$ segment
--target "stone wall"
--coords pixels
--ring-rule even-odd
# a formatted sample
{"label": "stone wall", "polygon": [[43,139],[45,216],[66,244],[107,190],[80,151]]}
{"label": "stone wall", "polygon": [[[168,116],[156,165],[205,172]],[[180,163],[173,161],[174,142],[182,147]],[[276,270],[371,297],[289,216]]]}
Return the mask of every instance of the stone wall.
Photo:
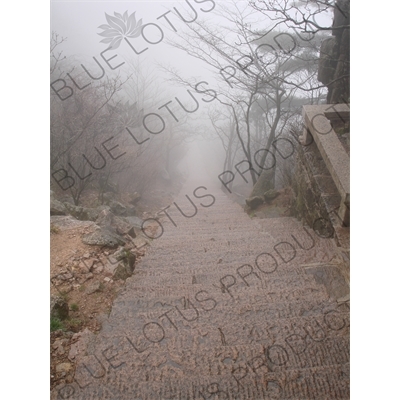
{"label": "stone wall", "polygon": [[295,176],[293,188],[295,193],[295,197],[291,207],[291,213],[311,227],[313,226],[318,219],[331,220],[333,212],[332,211],[338,209],[341,201],[341,197],[314,141],[311,145],[307,146],[298,145],[296,163],[294,176]]}

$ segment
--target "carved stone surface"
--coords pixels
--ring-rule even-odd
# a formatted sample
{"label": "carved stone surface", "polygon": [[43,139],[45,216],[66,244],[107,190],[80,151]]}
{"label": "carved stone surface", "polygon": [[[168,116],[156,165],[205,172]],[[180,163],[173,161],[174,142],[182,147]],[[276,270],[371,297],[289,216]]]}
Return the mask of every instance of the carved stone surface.
{"label": "carved stone surface", "polygon": [[324,265],[324,273],[329,275],[330,261],[338,254],[333,238],[322,238],[293,218],[250,219],[240,206],[228,198],[215,183],[206,179],[186,184],[175,201],[186,215],[192,215],[185,207],[185,194],[191,194],[196,187],[205,186],[216,199],[211,207],[202,207],[209,199],[193,199],[198,209],[195,216],[186,219],[176,208],[171,207],[168,211],[176,226],[166,217],[160,220],[164,230],[162,237],[153,240],[147,255],[137,264],[134,275],[126,280],[126,290],[117,297],[109,317],[77,365],[74,383],[57,387],[52,394],[52,399],[139,399],[143,400],[168,399],[349,399],[349,301],[337,303],[334,293],[344,294],[344,290],[328,289],[324,279],[307,272],[305,265],[317,263]]}

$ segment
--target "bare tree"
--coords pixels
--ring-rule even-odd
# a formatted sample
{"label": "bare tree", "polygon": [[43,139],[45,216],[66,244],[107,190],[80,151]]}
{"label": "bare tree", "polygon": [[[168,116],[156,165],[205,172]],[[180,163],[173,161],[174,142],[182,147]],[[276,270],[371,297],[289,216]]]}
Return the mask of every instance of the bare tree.
{"label": "bare tree", "polygon": [[[189,25],[186,33],[180,35],[180,40],[170,44],[213,67],[216,71],[221,81],[218,87],[216,100],[230,109],[234,123],[234,131],[240,144],[242,152],[248,164],[252,182],[255,187],[252,193],[257,193],[267,188],[266,181],[274,182],[274,167],[265,171],[265,163],[273,142],[282,135],[290,118],[297,114],[301,103],[318,102],[318,96],[323,95],[325,88],[316,81],[316,73],[318,62],[318,46],[324,34],[314,34],[311,39],[287,34],[277,29],[279,24],[275,24],[271,29],[252,28],[251,21],[264,14],[253,7],[241,7],[233,2],[231,7],[220,5],[221,15],[230,25],[226,28],[221,25],[214,27],[203,21],[197,21]],[[194,83],[181,77],[176,71],[169,70],[177,82],[196,88]],[[261,170],[256,171],[253,158],[259,149],[264,149],[260,160],[256,163]]]}

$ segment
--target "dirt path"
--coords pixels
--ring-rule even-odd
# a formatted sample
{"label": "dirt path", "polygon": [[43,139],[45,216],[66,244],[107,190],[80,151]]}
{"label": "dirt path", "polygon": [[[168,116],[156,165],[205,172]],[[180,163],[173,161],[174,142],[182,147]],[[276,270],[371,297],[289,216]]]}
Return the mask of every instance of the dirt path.
{"label": "dirt path", "polygon": [[197,206],[197,214],[186,219],[173,204],[166,210],[169,216],[162,217],[163,235],[154,240],[146,256],[136,267],[134,275],[127,280],[125,291],[117,297],[109,317],[98,334],[87,339],[86,351],[78,360],[74,383],[57,387],[52,393],[52,399],[294,399],[349,399],[349,302],[336,302],[348,289],[335,271],[338,260],[334,239],[323,239],[291,217],[252,219],[220,190],[217,184],[205,176],[197,180],[190,179],[176,199],[176,203],[187,216],[194,214],[195,209],[186,196]]}

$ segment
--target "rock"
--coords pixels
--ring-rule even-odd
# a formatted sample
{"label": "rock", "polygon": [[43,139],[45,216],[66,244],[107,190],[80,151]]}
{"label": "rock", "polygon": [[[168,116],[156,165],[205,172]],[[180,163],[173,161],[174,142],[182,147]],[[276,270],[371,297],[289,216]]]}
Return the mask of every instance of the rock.
{"label": "rock", "polygon": [[133,227],[138,228],[136,229],[141,229],[143,222],[144,221],[140,218],[135,216],[130,216],[122,218],[127,222]]}
{"label": "rock", "polygon": [[116,215],[124,216],[125,215],[127,210],[125,206],[121,203],[116,201],[111,201],[109,204],[111,211]]}
{"label": "rock", "polygon": [[50,300],[50,314],[51,318],[58,318],[61,320],[68,318],[69,312],[69,308],[67,302],[62,298],[58,296],[52,296]]}
{"label": "rock", "polygon": [[126,210],[125,215],[128,216],[136,216],[137,212],[135,207],[131,206],[133,207],[127,207]]}
{"label": "rock", "polygon": [[131,241],[135,247],[136,249],[140,249],[140,248],[145,246],[149,244],[149,241],[145,239],[145,238],[140,235],[139,235]]}
{"label": "rock", "polygon": [[63,203],[62,203],[59,201],[52,199],[51,198],[50,205],[50,214],[51,216],[56,215],[65,215],[67,214],[67,210]]}
{"label": "rock", "polygon": [[102,189],[104,193],[118,193],[118,185],[114,183],[109,181],[109,180],[104,178],[100,178],[100,186]]}
{"label": "rock", "polygon": [[340,304],[342,304],[350,301],[350,295],[349,293],[344,296],[338,299],[337,298],[337,303]]}
{"label": "rock", "polygon": [[134,227],[133,227],[126,233],[133,238],[136,238],[136,233]]}
{"label": "rock", "polygon": [[98,226],[107,228],[111,227],[114,217],[114,216],[110,209],[106,210],[106,208],[99,213],[98,217],[95,222]]}
{"label": "rock", "polygon": [[73,369],[73,367],[71,363],[63,363],[56,366],[56,372],[59,373],[66,375],[69,372]]}
{"label": "rock", "polygon": [[125,252],[126,252],[125,248],[123,247],[119,247],[117,251],[112,254],[112,256],[116,261],[120,261],[124,259],[126,256]]}
{"label": "rock", "polygon": [[83,260],[83,261],[79,263],[78,268],[79,272],[82,273],[86,274],[90,272],[90,268],[88,262],[87,264],[86,260]]}
{"label": "rock", "polygon": [[70,215],[65,215],[67,216],[52,216],[50,217],[51,223],[52,223],[59,228],[84,228],[89,227],[94,225],[95,224],[91,221],[80,221]]}
{"label": "rock", "polygon": [[135,261],[136,261],[136,255],[128,250],[121,247],[109,258],[109,262],[106,266],[107,272],[111,273],[114,280],[119,280],[117,279],[125,280],[133,274]]}
{"label": "rock", "polygon": [[85,262],[89,269],[91,269],[93,266],[98,260],[95,258],[89,258],[91,259],[87,259]]}
{"label": "rock", "polygon": [[110,209],[109,207],[104,205],[94,208],[90,208],[78,206],[73,205],[66,202],[64,205],[66,208],[69,214],[76,218],[76,219],[84,221],[96,221],[99,217],[100,214],[105,211],[109,211]]}
{"label": "rock", "polygon": [[103,264],[100,262],[98,263],[97,263],[93,266],[92,271],[93,269],[93,273],[98,274],[103,272],[104,268]]}
{"label": "rock", "polygon": [[90,284],[85,291],[87,295],[89,295],[101,290],[101,286],[100,282],[95,282],[91,284]]}
{"label": "rock", "polygon": [[75,362],[79,357],[79,355],[83,356],[85,355],[85,351],[91,340],[95,337],[93,333],[86,328],[81,332],[75,333],[72,337],[71,341],[71,345],[68,357],[70,361]]}
{"label": "rock", "polygon": [[111,192],[107,192],[103,194],[102,199],[103,197],[103,202],[106,204],[108,204],[114,200],[115,194]]}
{"label": "rock", "polygon": [[249,198],[260,196],[262,197],[265,192],[269,190],[274,188],[274,184],[275,168],[269,168],[267,169],[262,171],[261,174],[257,180],[256,184],[254,185],[250,195],[249,194]]}
{"label": "rock", "polygon": [[120,262],[115,270],[114,269],[113,279],[116,280],[120,279],[121,280],[125,280],[133,274],[133,268],[129,267],[126,263],[122,262],[121,263]]}
{"label": "rock", "polygon": [[[137,225],[137,220],[142,221],[135,217],[122,217],[116,216],[109,210],[103,210],[99,215],[98,219],[96,220],[96,224],[101,227],[105,228],[111,231],[115,231],[118,235],[122,235],[129,234],[132,238],[136,237],[135,229],[134,231],[133,226],[130,220],[133,219]],[[127,209],[127,213],[129,213],[129,209]]]}
{"label": "rock", "polygon": [[112,227],[118,234],[123,235],[130,231],[131,227],[124,219],[120,217],[114,216],[113,220],[112,221]]}
{"label": "rock", "polygon": [[106,278],[105,276],[104,281],[108,283],[108,282],[112,281],[111,278],[107,277]]}
{"label": "rock", "polygon": [[74,205],[75,204],[72,196],[70,195],[66,195],[64,196],[59,199],[61,201],[59,202],[72,204]]}
{"label": "rock", "polygon": [[263,196],[265,202],[271,201],[272,200],[279,196],[280,193],[273,189],[266,191]]}
{"label": "rock", "polygon": [[101,212],[106,211],[110,211],[110,207],[107,206],[107,205],[103,205],[95,208],[83,208],[82,212],[79,219],[83,220],[96,221],[101,213]]}
{"label": "rock", "polygon": [[84,220],[81,216],[83,213],[83,207],[74,205],[67,202],[64,202],[64,206],[65,206],[69,214],[79,220]]}
{"label": "rock", "polygon": [[128,228],[125,233],[126,233],[132,237],[132,238],[136,238],[137,236],[135,229],[141,230],[143,220],[135,216],[130,216],[126,217],[119,217],[122,219],[127,223],[129,227]]}
{"label": "rock", "polygon": [[67,273],[61,273],[57,275],[57,279],[59,279],[63,281],[71,280],[73,279],[73,275],[69,272],[65,272]]}
{"label": "rock", "polygon": [[84,274],[80,276],[78,276],[77,280],[81,286],[83,284],[91,278],[87,275],[89,274]]}
{"label": "rock", "polygon": [[141,199],[141,197],[138,192],[133,192],[135,193],[130,194],[129,199],[129,203],[134,204],[132,205],[136,205]]}
{"label": "rock", "polygon": [[120,236],[115,233],[111,232],[109,229],[103,228],[98,227],[94,232],[84,235],[82,238],[83,243],[90,245],[104,246],[112,248],[115,248],[126,243],[124,239]]}
{"label": "rock", "polygon": [[259,205],[263,204],[264,201],[262,197],[260,196],[257,196],[253,197],[246,199],[246,203],[250,209],[254,209],[258,207]]}
{"label": "rock", "polygon": [[94,258],[89,258],[91,259],[82,260],[79,264],[78,266],[81,272],[84,273],[89,273],[92,269],[93,266],[98,260]]}
{"label": "rock", "polygon": [[65,339],[56,339],[52,346],[55,351],[56,349],[56,354],[60,356],[65,354],[65,352],[64,345],[67,344],[68,341]]}

